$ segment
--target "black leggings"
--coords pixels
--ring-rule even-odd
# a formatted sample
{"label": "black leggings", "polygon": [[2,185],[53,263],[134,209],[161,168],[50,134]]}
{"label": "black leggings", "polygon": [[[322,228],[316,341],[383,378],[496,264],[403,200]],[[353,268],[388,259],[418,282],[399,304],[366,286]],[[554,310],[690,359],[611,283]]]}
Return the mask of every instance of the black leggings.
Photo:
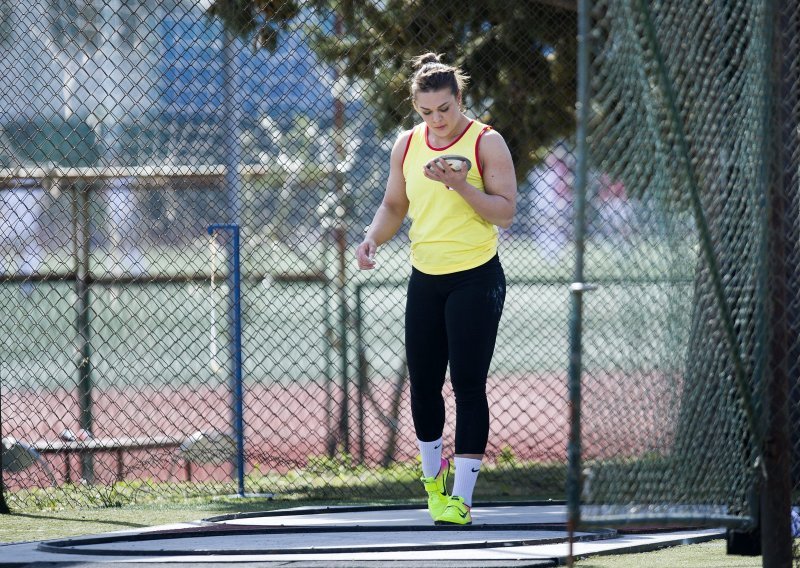
{"label": "black leggings", "polygon": [[456,402],[455,454],[483,454],[487,444],[489,428],[489,412],[486,394],[486,382],[506,293],[506,281],[499,259],[496,255],[492,260],[476,268],[445,275],[428,275],[413,268],[408,287],[405,328],[405,338],[411,389],[411,410],[417,437],[420,441],[433,441],[442,436],[445,420],[445,409],[442,393],[448,361]]}

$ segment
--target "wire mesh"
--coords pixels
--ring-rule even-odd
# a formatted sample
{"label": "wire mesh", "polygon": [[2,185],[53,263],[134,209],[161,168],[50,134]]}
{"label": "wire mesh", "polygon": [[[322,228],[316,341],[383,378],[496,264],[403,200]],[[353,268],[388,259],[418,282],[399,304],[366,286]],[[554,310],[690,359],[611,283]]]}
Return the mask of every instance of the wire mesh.
{"label": "wire mesh", "polygon": [[[381,198],[393,139],[417,120],[408,99],[409,60],[427,50],[441,52],[471,76],[464,101],[467,114],[490,124],[508,141],[519,179],[518,213],[512,228],[501,231],[500,253],[510,285],[488,386],[493,428],[476,498],[562,498],[566,479],[569,406],[567,391],[569,292],[574,265],[576,4],[572,2],[247,2],[35,0],[24,4],[0,0],[0,408],[4,495],[13,508],[117,505],[140,500],[235,493],[230,241],[207,234],[210,224],[237,222],[241,228],[245,489],[287,498],[354,500],[420,495],[402,332],[408,257],[407,225],[380,252],[380,268],[369,275],[357,272],[352,253]],[[591,109],[586,220],[586,280],[599,285],[586,299],[583,344],[583,520],[588,522],[709,521],[745,525],[753,520],[763,387],[769,324],[765,187],[771,162],[763,138],[770,109],[768,2],[591,2]],[[789,0],[779,3],[785,56],[780,100],[785,121],[784,180],[792,216],[797,214],[798,158],[798,12]],[[787,231],[790,408],[793,488],[798,487],[796,277],[797,219],[789,219]],[[447,436],[452,436],[453,406],[448,406]]]}
{"label": "wire mesh", "polygon": [[[685,3],[597,2],[593,5],[592,70],[589,168],[600,186],[588,195],[626,195],[627,214],[608,203],[606,212],[621,212],[619,226],[604,222],[619,241],[614,247],[587,249],[586,271],[588,281],[598,281],[610,257],[626,281],[620,285],[602,284],[586,303],[582,421],[584,472],[581,517],[585,522],[647,522],[670,520],[748,524],[758,515],[753,506],[761,433],[753,398],[763,377],[765,315],[765,180],[764,127],[768,116],[765,6],[760,3]],[[605,322],[608,332],[597,333]]]}
{"label": "wire mesh", "polygon": [[[800,486],[800,401],[800,328],[797,315],[800,292],[797,267],[800,262],[800,229],[798,217],[800,210],[800,129],[797,122],[800,111],[800,13],[797,1],[787,1],[779,15],[781,23],[780,34],[783,63],[781,70],[780,95],[779,101],[782,124],[782,145],[781,149],[783,185],[785,189],[786,228],[787,299],[786,308],[787,330],[787,356],[789,388],[789,422],[791,454],[790,459],[791,466],[790,477],[792,501],[791,524],[792,537],[800,535],[800,502],[797,497]],[[792,552],[795,566],[800,566],[800,549],[795,537]]]}
{"label": "wire mesh", "polygon": [[[566,293],[571,264],[575,9],[532,3],[450,5],[446,3],[242,2],[37,0],[26,4],[0,0],[0,205],[2,209],[0,407],[5,495],[11,507],[108,506],[159,498],[236,493],[231,337],[231,241],[206,234],[210,224],[237,222],[241,228],[245,491],[285,498],[337,499],[422,498],[409,406],[402,329],[408,261],[407,227],[380,252],[381,267],[368,276],[356,270],[353,251],[382,196],[392,140],[415,120],[406,85],[412,56],[434,49],[472,77],[465,101],[467,114],[492,124],[508,141],[520,177],[518,222],[502,234],[501,252],[509,280],[505,315],[489,380],[492,427],[486,467],[476,490],[476,498],[561,498],[566,471]],[[449,21],[445,34],[436,21]]]}

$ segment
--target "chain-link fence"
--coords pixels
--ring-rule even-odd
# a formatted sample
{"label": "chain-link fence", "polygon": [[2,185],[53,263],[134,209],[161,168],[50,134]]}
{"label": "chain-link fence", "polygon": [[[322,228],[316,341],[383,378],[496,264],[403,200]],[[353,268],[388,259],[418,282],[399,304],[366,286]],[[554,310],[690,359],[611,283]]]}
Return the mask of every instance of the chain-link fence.
{"label": "chain-link fence", "polygon": [[[586,20],[586,140],[575,134],[579,4],[567,1],[517,2],[246,2],[38,0],[23,4],[0,0],[0,295],[0,399],[4,498],[13,508],[108,505],[151,499],[234,493],[271,493],[284,498],[351,500],[419,496],[419,474],[409,406],[402,323],[409,266],[407,228],[379,251],[379,268],[367,274],[356,270],[353,252],[382,197],[392,145],[399,131],[418,120],[407,98],[411,58],[427,51],[440,52],[471,76],[464,101],[467,114],[491,124],[506,139],[515,161],[520,188],[515,223],[500,235],[500,254],[510,283],[488,387],[492,419],[487,464],[476,489],[477,499],[563,498],[567,491],[570,410],[580,409],[581,520],[588,523],[685,522],[747,528],[758,519],[765,455],[778,367],[788,367],[791,426],[798,424],[796,303],[798,144],[797,2],[580,2]],[[575,295],[597,285],[584,299],[581,359],[570,358],[570,284]],[[582,361],[581,397],[569,400],[569,362]],[[235,250],[229,230],[208,231],[216,223],[238,224],[241,245]],[[775,118],[783,128],[779,151],[773,143]],[[779,184],[772,178],[776,155],[785,174]],[[241,282],[234,282],[233,255],[241,259]],[[778,331],[776,312],[786,315],[785,338]],[[454,408],[449,406],[447,436],[453,433]],[[797,459],[793,459],[792,487],[798,488]],[[776,363],[778,339],[789,349]],[[779,232],[771,215],[786,215]],[[792,427],[793,458],[800,445]]]}
{"label": "chain-link fence", "polygon": [[[379,252],[380,267],[367,275],[356,270],[353,252],[383,195],[392,143],[400,129],[415,122],[406,84],[412,56],[434,49],[471,76],[465,112],[489,122],[504,135],[515,157],[521,187],[517,223],[501,236],[501,252],[509,282],[506,309],[488,387],[493,420],[486,469],[476,490],[477,498],[563,498],[566,467],[567,403],[566,381],[568,285],[572,265],[571,218],[574,124],[575,10],[532,3],[501,3],[496,11],[430,2],[370,8],[356,3],[263,3],[265,12],[235,13],[232,2],[62,1],[0,2],[2,25],[0,176],[2,203],[2,424],[5,496],[12,508],[126,503],[156,497],[226,494],[237,492],[237,425],[230,236],[225,229],[208,234],[210,224],[237,222],[240,228],[244,491],[288,498],[372,499],[420,496],[416,444],[410,419],[402,329],[408,261],[407,227]],[[433,21],[453,21],[444,32]],[[449,407],[449,436],[455,409]]]}

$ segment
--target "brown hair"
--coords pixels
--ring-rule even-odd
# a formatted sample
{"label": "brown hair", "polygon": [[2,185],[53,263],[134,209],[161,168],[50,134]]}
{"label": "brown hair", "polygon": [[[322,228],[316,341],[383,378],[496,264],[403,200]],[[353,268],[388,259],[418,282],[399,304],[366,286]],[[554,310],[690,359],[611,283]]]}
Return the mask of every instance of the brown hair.
{"label": "brown hair", "polygon": [[440,61],[440,55],[430,52],[413,58],[412,65],[415,70],[410,82],[411,99],[415,101],[417,92],[430,92],[449,88],[452,94],[458,96],[466,85],[468,78],[459,68],[445,64]]}

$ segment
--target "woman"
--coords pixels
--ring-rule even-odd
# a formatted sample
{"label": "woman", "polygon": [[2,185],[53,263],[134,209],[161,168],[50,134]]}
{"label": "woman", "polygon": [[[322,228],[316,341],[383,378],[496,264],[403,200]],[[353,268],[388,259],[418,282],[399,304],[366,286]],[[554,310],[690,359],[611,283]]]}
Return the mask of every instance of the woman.
{"label": "woman", "polygon": [[[489,422],[486,382],[505,297],[505,277],[497,254],[498,226],[508,228],[516,210],[516,181],[512,158],[503,138],[489,127],[467,117],[462,111],[463,89],[467,78],[459,69],[442,63],[437,55],[429,53],[414,59],[415,71],[410,83],[412,105],[424,122],[399,136],[393,147],[385,195],[356,253],[359,269],[374,269],[376,249],[395,235],[407,214],[412,221],[410,231],[412,272],[408,287],[405,324],[405,339],[411,390],[412,415],[422,460],[422,482],[428,494],[428,510],[436,524],[470,524],[473,491],[487,443]],[[446,417],[442,392],[448,362],[456,401],[455,478],[451,496],[446,492],[450,468],[449,460],[442,458],[442,434]],[[471,168],[454,169],[442,156],[459,155],[470,159]]]}

